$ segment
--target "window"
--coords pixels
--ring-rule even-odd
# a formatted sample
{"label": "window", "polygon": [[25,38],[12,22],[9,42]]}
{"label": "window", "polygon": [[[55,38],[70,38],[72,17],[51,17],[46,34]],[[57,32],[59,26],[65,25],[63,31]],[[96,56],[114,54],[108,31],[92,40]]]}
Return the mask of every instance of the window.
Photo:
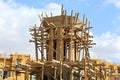
{"label": "window", "polygon": [[8,71],[4,71],[3,79],[10,77],[10,72]]}
{"label": "window", "polygon": [[118,73],[120,73],[120,67],[118,67]]}
{"label": "window", "polygon": [[0,79],[2,79],[3,74],[3,70],[0,69]]}

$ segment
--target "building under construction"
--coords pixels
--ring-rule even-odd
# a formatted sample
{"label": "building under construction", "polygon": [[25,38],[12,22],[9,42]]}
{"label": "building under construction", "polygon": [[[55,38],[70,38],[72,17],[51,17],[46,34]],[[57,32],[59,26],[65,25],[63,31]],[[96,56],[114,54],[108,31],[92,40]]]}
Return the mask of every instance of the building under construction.
{"label": "building under construction", "polygon": [[[47,16],[47,14],[43,14],[39,16],[41,22],[40,27],[37,27],[36,25],[30,29],[30,32],[32,36],[32,40],[29,41],[35,43],[36,59],[37,62],[39,58],[38,55],[38,54],[42,55],[40,56],[41,62],[45,63],[44,64],[41,68],[41,79],[43,80],[45,76],[47,78],[45,79],[52,80],[52,79],[59,80],[74,80],[72,79],[78,80],[79,78],[87,80],[88,79],[93,79],[95,78],[95,74],[90,75],[92,70],[93,72],[93,68],[90,59],[89,47],[90,49],[94,43],[92,41],[93,35],[91,35],[90,28],[90,23],[88,19],[87,19],[84,14],[83,20],[79,20],[79,13],[75,13],[75,16],[71,10],[71,15],[67,15],[67,11],[62,9],[64,8],[62,7],[61,11],[61,15],[56,16],[52,16],[52,12],[50,17]],[[81,73],[82,75],[79,74]],[[37,74],[36,72],[35,74]]]}
{"label": "building under construction", "polygon": [[[42,64],[40,60],[38,61],[37,61],[30,57],[30,55],[23,53],[25,54],[17,53],[12,53],[12,55],[11,53],[9,57],[7,54],[7,56],[0,54],[0,80],[37,80],[41,80],[41,65],[43,65],[46,63]],[[91,59],[91,60],[93,63],[94,69],[94,73],[96,78],[91,80],[118,80],[120,79],[120,65],[113,63],[108,62],[100,59]],[[59,74],[57,71],[58,68],[56,67],[57,68],[52,67],[55,65],[51,65],[51,69],[50,67],[51,73],[48,69],[48,72],[46,69],[45,74],[45,76],[44,74],[43,80],[52,80],[50,79],[55,80],[59,80],[58,78],[54,77],[57,72]],[[84,70],[82,71],[80,71],[79,75],[78,75],[77,70],[78,72],[78,69],[74,67],[72,70],[73,79],[72,80],[86,80],[80,77],[84,77]],[[63,73],[63,75],[68,75],[65,77],[70,77],[70,75],[68,74]],[[73,78],[76,76],[79,76],[79,79],[77,78]],[[64,72],[71,69],[69,67],[68,69],[64,71]],[[105,78],[103,79],[103,76],[104,74]],[[32,65],[31,67],[29,64],[29,63]],[[66,66],[64,63],[63,66]],[[49,77],[49,78],[47,77],[48,75]],[[54,60],[53,62],[55,63]],[[101,79],[100,77],[101,74]],[[92,72],[91,74],[93,74]],[[56,63],[57,65],[57,62]],[[97,66],[94,66],[95,65]],[[39,79],[38,78],[39,76]]]}
{"label": "building under construction", "polygon": [[[100,59],[91,59],[90,56],[89,48],[93,48],[91,47],[96,44],[93,41],[93,35],[91,31],[89,30],[93,27],[91,27],[90,22],[86,17],[84,14],[82,21],[79,17],[79,13],[75,13],[75,15],[72,10],[70,15],[68,15],[66,10],[64,10],[62,5],[61,11],[61,15],[55,16],[52,15],[52,12],[50,17],[46,14],[42,14],[39,16],[40,20],[40,26],[38,26],[34,25],[31,29],[30,27],[30,33],[32,37],[33,38],[29,41],[34,43],[35,45],[35,50],[36,60],[32,59],[28,54],[25,58],[19,56],[21,55],[17,54],[13,54],[17,56],[13,59],[12,55],[9,61],[11,60],[11,62],[6,63],[8,58],[1,58],[2,62],[4,62],[3,67],[0,68],[3,70],[4,75],[1,76],[5,80],[52,80],[120,80],[120,66],[116,64],[112,64],[108,62],[99,60]],[[10,77],[5,77],[5,71],[9,71],[12,78],[10,79]],[[11,64],[14,63],[13,65]]]}

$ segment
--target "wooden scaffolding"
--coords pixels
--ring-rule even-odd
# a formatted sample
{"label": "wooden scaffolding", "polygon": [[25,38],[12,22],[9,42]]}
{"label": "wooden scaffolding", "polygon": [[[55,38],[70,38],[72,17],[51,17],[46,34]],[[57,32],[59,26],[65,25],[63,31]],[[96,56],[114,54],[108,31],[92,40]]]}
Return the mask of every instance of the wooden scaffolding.
{"label": "wooden scaffolding", "polygon": [[[52,16],[52,13],[50,17],[48,17],[45,13],[45,17],[42,13],[39,17],[41,22],[40,27],[38,27],[35,25],[34,27],[30,28],[30,32],[32,36],[32,39],[29,41],[35,43],[35,46],[36,60],[37,62],[39,58],[44,63],[45,63],[43,67],[42,68],[42,73],[47,75],[45,71],[47,70],[45,70],[49,65],[49,67],[53,67],[48,70],[50,75],[50,73],[52,68],[54,68],[54,74],[53,78],[56,80],[58,80],[57,76],[59,76],[59,80],[65,79],[68,80],[78,79],[82,78],[86,80],[95,78],[94,77],[94,74],[91,74],[91,72],[93,68],[91,64],[90,57],[89,48],[90,48],[96,43],[93,43],[93,36],[89,29],[93,28],[90,26],[90,22],[86,17],[84,14],[83,19],[84,20],[79,20],[79,13],[75,13],[75,15],[73,15],[73,11],[71,11],[71,15],[67,15],[67,11],[65,10],[63,10],[63,6],[62,5],[61,11],[61,15],[56,16]],[[70,77],[66,79],[64,75],[65,75],[64,72],[70,73],[66,76],[68,77],[69,76]],[[82,76],[79,74],[83,72]],[[56,69],[57,71],[59,73],[56,73]],[[43,76],[41,79],[43,80]],[[40,56],[37,55],[40,54]],[[63,71],[64,70],[66,71]],[[75,74],[77,75],[74,75]]]}

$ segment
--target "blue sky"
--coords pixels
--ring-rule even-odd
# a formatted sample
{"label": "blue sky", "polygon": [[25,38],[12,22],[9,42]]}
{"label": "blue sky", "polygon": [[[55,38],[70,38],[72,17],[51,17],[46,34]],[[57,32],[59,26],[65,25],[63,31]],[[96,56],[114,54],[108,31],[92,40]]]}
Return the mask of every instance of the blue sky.
{"label": "blue sky", "polygon": [[52,12],[56,15],[60,13],[60,9],[62,4],[64,5],[64,9],[67,10],[67,11],[69,15],[72,9],[74,12],[78,12],[80,13],[80,17],[79,17],[82,21],[83,14],[86,14],[87,18],[90,20],[92,28],[92,30],[91,30],[94,35],[94,41],[95,41],[97,45],[92,48],[94,49],[91,49],[91,56],[93,57],[97,57],[110,61],[120,63],[120,57],[119,59],[120,53],[120,0],[40,0],[0,0],[0,45],[0,52],[3,53],[9,53],[14,52],[23,53],[27,53],[34,54],[34,46],[33,44],[28,42],[31,37],[30,38],[29,31],[29,27],[32,25],[36,24],[39,26],[40,23],[39,20],[38,16],[42,11],[48,13],[46,14],[50,14],[50,12]]}
{"label": "blue sky", "polygon": [[[28,6],[29,7],[37,9],[43,8],[46,4],[53,3],[57,3],[55,4],[61,5],[63,4],[65,9],[68,11],[69,14],[71,10],[74,10],[75,12],[79,12],[82,19],[82,15],[85,14],[86,14],[86,15],[89,19],[91,21],[93,28],[94,26],[93,32],[97,35],[101,35],[99,34],[104,33],[108,31],[109,32],[114,32],[120,34],[120,32],[115,28],[119,28],[116,26],[119,26],[120,19],[118,18],[120,15],[120,7],[116,7],[116,5],[114,2],[112,3],[112,0],[91,0],[93,1],[89,0],[63,0],[65,1],[61,0],[43,0],[45,1],[36,0],[32,1],[34,0],[15,0],[16,3]],[[115,0],[117,4],[117,1],[119,1],[120,2],[119,0],[116,0]],[[111,3],[109,3],[110,1]]]}

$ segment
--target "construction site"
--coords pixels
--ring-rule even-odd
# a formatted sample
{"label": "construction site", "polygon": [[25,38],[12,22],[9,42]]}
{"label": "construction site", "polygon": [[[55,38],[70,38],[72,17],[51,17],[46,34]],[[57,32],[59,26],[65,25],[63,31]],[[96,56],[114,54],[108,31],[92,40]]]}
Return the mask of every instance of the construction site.
{"label": "construction site", "polygon": [[30,56],[32,55],[17,53],[11,53],[10,56],[5,56],[7,55],[0,54],[0,80],[120,80],[120,65],[96,58],[91,58],[90,48],[91,48],[96,45],[97,45],[93,40],[93,35],[91,31],[89,30],[92,28],[88,19],[85,15],[83,15],[83,19],[79,19],[79,13],[73,13],[73,11],[72,10],[69,16],[67,12],[62,5],[61,10],[61,14],[56,16],[55,16],[51,13],[50,17],[46,14],[40,14],[39,16],[40,22],[40,26],[36,26],[36,25],[33,26],[29,29],[31,37],[30,42],[35,44],[35,54],[36,58],[34,59]]}

